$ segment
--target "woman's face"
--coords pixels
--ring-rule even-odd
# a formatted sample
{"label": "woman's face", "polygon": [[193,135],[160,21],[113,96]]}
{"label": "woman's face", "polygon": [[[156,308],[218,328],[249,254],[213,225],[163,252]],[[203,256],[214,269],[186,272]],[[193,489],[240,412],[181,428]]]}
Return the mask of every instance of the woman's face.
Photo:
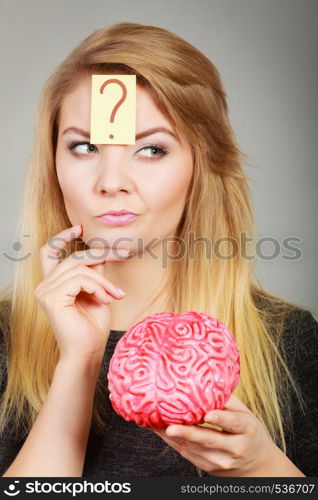
{"label": "woman's face", "polygon": [[[188,187],[192,176],[193,164],[190,147],[184,139],[176,138],[169,121],[158,109],[148,91],[137,85],[136,106],[136,135],[142,135],[134,145],[90,145],[91,77],[85,77],[74,90],[64,98],[61,110],[56,155],[56,169],[68,216],[73,225],[81,224],[83,228],[82,238],[89,247],[118,248],[128,248],[133,254],[140,253],[141,247],[148,245],[152,247],[164,238],[173,236],[183,212]],[[111,210],[124,210],[131,211],[138,215],[136,219],[123,225],[114,225],[102,222],[97,216]],[[161,128],[167,131],[145,132]]]}

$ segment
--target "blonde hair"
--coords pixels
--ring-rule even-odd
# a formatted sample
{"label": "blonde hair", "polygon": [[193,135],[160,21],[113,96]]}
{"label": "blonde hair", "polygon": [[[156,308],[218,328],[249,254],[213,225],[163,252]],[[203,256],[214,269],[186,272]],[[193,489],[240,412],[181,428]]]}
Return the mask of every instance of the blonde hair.
{"label": "blonde hair", "polygon": [[[218,71],[209,59],[189,43],[172,33],[159,27],[130,23],[121,23],[95,32],[82,41],[57,68],[48,80],[42,92],[32,156],[27,176],[20,233],[32,236],[24,240],[24,250],[30,257],[18,263],[12,288],[2,294],[3,306],[10,300],[10,308],[3,314],[6,348],[8,352],[8,378],[0,409],[0,430],[4,429],[9,420],[12,431],[29,432],[46,398],[59,357],[59,350],[47,318],[35,298],[35,288],[43,280],[38,250],[55,234],[72,225],[66,213],[63,198],[55,171],[55,153],[60,108],[64,97],[77,85],[81,76],[97,73],[129,73],[137,75],[137,82],[148,89],[160,109],[171,121],[176,131],[186,138],[192,150],[194,167],[185,208],[176,235],[186,241],[189,234],[194,232],[196,237],[215,242],[222,238],[223,255],[230,254],[234,241],[237,252],[234,258],[206,258],[204,247],[191,241],[186,245],[185,258],[175,260],[171,268],[171,278],[165,290],[169,299],[170,310],[176,312],[191,310],[205,312],[219,318],[233,332],[240,351],[241,378],[234,392],[266,427],[273,440],[286,452],[283,422],[290,412],[290,388],[294,389],[301,402],[301,395],[278,348],[286,316],[297,306],[266,291],[254,276],[253,260],[242,257],[247,247],[240,237],[244,233],[254,241],[255,233],[247,175],[242,171],[247,158],[238,148],[229,122],[226,96]],[[99,425],[103,428],[102,407],[105,388],[98,380],[93,415]],[[74,251],[86,248],[84,242],[77,240],[70,243],[66,256]]]}

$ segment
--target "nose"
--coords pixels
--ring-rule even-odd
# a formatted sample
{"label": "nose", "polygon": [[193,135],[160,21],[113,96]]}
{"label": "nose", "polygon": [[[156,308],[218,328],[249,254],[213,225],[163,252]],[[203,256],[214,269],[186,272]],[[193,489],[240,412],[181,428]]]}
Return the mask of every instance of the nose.
{"label": "nose", "polygon": [[133,188],[133,182],[129,174],[129,168],[127,156],[124,146],[116,145],[108,145],[104,147],[104,153],[101,157],[98,166],[98,172],[96,184],[96,189],[99,194],[112,196],[118,192],[124,192],[129,193]]}

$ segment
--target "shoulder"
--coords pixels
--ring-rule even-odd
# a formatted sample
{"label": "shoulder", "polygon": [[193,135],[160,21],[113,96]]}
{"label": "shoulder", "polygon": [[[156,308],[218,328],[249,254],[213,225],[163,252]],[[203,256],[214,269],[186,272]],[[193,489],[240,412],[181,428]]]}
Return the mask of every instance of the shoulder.
{"label": "shoulder", "polygon": [[296,307],[290,311],[285,320],[285,330],[292,333],[293,330],[300,331],[310,331],[317,332],[318,323],[310,310],[308,309],[298,308]]}
{"label": "shoulder", "polygon": [[314,368],[317,372],[318,367],[316,360],[318,352],[318,323],[310,310],[296,308],[290,312],[285,319],[281,337],[281,345],[285,352],[290,362],[292,370],[293,369],[301,368],[301,372],[306,372]]}
{"label": "shoulder", "polygon": [[[318,351],[318,323],[310,310],[296,308],[288,314],[285,320],[280,340],[279,346],[285,360],[295,383],[301,392],[307,415],[318,408],[318,393],[316,389],[316,381],[318,378],[318,365],[317,361]],[[317,423],[317,413],[314,418]],[[294,399],[294,407],[297,406]]]}
{"label": "shoulder", "polygon": [[253,297],[256,308],[271,334],[273,339],[279,348],[288,353],[294,352],[296,348],[302,351],[309,351],[313,348],[318,349],[318,323],[313,314],[309,309],[283,299],[258,290]]}
{"label": "shoulder", "polygon": [[278,349],[286,364],[293,380],[301,391],[308,405],[313,402],[318,403],[318,392],[316,395],[315,378],[318,378],[318,365],[317,361],[318,351],[318,323],[310,310],[296,307],[287,312],[281,324],[280,332],[277,344]]}
{"label": "shoulder", "polygon": [[296,384],[301,396],[301,400],[293,395],[291,407],[292,421],[291,425],[285,424],[285,434],[288,456],[306,476],[318,476],[318,470],[318,394],[317,390],[318,368],[317,358],[318,354],[318,323],[310,310],[296,309],[286,317],[282,338],[282,343],[285,359],[293,379]]}
{"label": "shoulder", "polygon": [[[273,296],[265,292],[257,290],[255,294],[254,301],[257,310],[267,327],[269,333],[286,365],[293,380],[301,391],[307,403],[318,399],[318,393],[315,387],[315,377],[318,377],[318,365],[317,361],[318,349],[318,323],[310,309],[288,301],[279,297]],[[281,389],[284,393],[284,390],[289,383],[286,379],[286,384],[282,381]]]}

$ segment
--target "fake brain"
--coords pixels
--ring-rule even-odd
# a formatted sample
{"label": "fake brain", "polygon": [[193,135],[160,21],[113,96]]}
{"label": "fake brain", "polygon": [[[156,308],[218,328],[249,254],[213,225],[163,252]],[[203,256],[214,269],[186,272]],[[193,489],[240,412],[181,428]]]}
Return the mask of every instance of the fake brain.
{"label": "fake brain", "polygon": [[129,329],[118,342],[111,360],[107,376],[111,403],[115,411],[127,421],[133,421],[140,426],[158,429],[162,429],[171,424],[199,424],[203,422],[204,416],[209,410],[222,409],[238,383],[240,372],[239,352],[233,336],[222,322],[205,313],[190,311],[180,314],[165,312],[149,315]]}

